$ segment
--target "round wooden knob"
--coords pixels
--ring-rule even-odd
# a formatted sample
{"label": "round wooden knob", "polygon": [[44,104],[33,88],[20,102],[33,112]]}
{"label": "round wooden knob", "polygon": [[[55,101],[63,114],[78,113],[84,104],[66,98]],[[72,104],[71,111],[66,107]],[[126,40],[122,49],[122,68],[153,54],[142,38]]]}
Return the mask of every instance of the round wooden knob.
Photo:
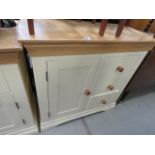
{"label": "round wooden knob", "polygon": [[102,104],[106,104],[108,102],[104,99],[102,99],[101,102]]}
{"label": "round wooden knob", "polygon": [[91,91],[88,89],[87,90],[86,89],[84,93],[86,93],[84,94],[88,96],[91,95]]}
{"label": "round wooden knob", "polygon": [[122,66],[118,66],[116,69],[117,71],[122,72],[124,71],[124,68]]}
{"label": "round wooden knob", "polygon": [[114,86],[110,85],[109,84],[107,88],[110,90],[113,90],[114,88]]}

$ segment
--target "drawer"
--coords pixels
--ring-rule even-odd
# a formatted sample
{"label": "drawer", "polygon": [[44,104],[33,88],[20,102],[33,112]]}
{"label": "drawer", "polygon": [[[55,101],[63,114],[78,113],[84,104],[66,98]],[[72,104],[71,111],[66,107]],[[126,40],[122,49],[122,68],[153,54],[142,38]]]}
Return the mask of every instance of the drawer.
{"label": "drawer", "polygon": [[2,92],[8,90],[8,87],[7,82],[5,78],[4,74],[1,69],[0,67],[0,92]]}
{"label": "drawer", "polygon": [[108,79],[116,79],[116,78],[118,79],[123,77],[128,76],[133,74],[133,70],[135,70],[132,68],[135,68],[135,64],[137,63],[138,57],[137,55],[121,55],[123,56],[119,55],[120,56],[115,55],[117,56],[107,56],[104,58],[103,59],[99,70],[98,73],[97,81],[99,82],[104,81]]}
{"label": "drawer", "polygon": [[108,106],[108,105],[113,103],[116,102],[117,98],[119,97],[120,93],[119,91],[112,91],[114,92],[110,92],[105,94],[100,94],[92,96],[90,98],[87,105],[87,110],[103,107]]}
{"label": "drawer", "polygon": [[113,77],[109,78],[106,78],[102,81],[96,81],[96,82],[93,89],[93,94],[98,94],[110,92],[115,91],[122,91],[124,89],[128,82],[130,78],[131,77],[126,76],[128,77],[118,78]]}

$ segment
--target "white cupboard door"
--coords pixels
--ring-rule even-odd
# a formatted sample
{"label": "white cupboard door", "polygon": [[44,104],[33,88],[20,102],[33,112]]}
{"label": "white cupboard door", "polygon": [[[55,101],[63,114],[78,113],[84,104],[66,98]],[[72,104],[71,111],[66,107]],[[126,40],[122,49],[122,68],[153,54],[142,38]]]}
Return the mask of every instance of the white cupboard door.
{"label": "white cupboard door", "polygon": [[9,132],[19,128],[23,126],[23,123],[19,112],[18,111],[17,106],[16,108],[15,102],[12,97],[13,96],[6,94],[2,94],[1,92],[0,97],[0,134],[7,133],[7,131]]}
{"label": "white cupboard door", "polygon": [[[29,100],[28,95],[26,91],[27,88],[27,90],[29,89],[28,87],[29,85],[27,77],[25,74],[26,74],[26,71],[24,74],[24,70],[23,72],[22,74],[18,65],[16,64],[9,64],[5,65],[2,65],[2,70],[4,74],[5,79],[7,82],[9,89],[9,91],[7,91],[14,99],[14,100],[18,102],[20,109],[21,116],[26,120],[26,125],[29,126],[27,125],[32,126],[30,125],[34,124],[32,114]],[[22,75],[23,75],[24,77],[25,76],[23,81]]]}
{"label": "white cupboard door", "polygon": [[71,115],[85,110],[87,101],[88,101],[88,96],[85,95],[84,92],[87,89],[92,89],[92,85],[95,74],[97,69],[98,63],[98,58],[94,58],[90,57],[85,59],[77,57],[77,58],[61,60],[53,61],[54,62],[50,61],[47,62],[48,76],[48,87],[49,107],[49,111],[51,115],[51,120],[52,118],[54,119],[63,117]]}

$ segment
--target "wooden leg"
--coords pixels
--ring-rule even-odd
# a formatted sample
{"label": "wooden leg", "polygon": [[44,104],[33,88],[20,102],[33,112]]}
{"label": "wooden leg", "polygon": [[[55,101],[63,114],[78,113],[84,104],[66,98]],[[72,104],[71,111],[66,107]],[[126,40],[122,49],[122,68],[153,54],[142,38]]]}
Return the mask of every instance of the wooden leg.
{"label": "wooden leg", "polygon": [[99,31],[99,35],[102,36],[103,36],[108,22],[108,19],[105,19],[101,21],[101,23]]}
{"label": "wooden leg", "polygon": [[28,25],[29,34],[32,35],[34,35],[35,34],[34,29],[34,23],[33,19],[27,19]]}
{"label": "wooden leg", "polygon": [[120,36],[124,28],[127,21],[126,19],[122,19],[122,21],[121,19],[117,28],[115,36],[117,37],[121,37]]}

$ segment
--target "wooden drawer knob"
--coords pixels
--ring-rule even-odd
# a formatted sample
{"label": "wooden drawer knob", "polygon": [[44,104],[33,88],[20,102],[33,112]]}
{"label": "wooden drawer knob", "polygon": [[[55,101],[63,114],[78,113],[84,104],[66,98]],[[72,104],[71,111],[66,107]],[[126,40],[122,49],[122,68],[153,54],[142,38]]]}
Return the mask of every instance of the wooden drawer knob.
{"label": "wooden drawer knob", "polygon": [[91,95],[91,91],[88,89],[87,90],[86,89],[84,93],[86,93],[84,94],[88,96]]}
{"label": "wooden drawer knob", "polygon": [[125,69],[121,66],[119,66],[115,69],[119,72],[123,72],[124,70]]}
{"label": "wooden drawer knob", "polygon": [[101,102],[102,104],[106,104],[108,102],[104,99],[102,99]]}
{"label": "wooden drawer knob", "polygon": [[110,85],[109,84],[107,88],[110,90],[113,90],[114,88],[114,86]]}

